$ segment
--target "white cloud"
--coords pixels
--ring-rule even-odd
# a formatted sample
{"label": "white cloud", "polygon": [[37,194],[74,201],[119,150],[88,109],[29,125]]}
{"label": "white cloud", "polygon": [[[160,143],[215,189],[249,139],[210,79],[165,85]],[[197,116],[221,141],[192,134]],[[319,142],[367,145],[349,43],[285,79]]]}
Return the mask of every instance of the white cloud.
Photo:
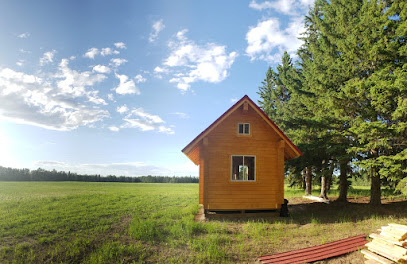
{"label": "white cloud", "polygon": [[158,128],[158,132],[163,133],[169,134],[173,134],[175,133],[172,129],[172,128],[167,127],[163,126],[159,126]]}
{"label": "white cloud", "polygon": [[118,43],[114,43],[114,46],[119,49],[126,49],[126,47],[125,43],[121,42],[116,42]]}
{"label": "white cloud", "polygon": [[236,103],[238,100],[238,98],[231,98],[230,101],[232,103]]}
{"label": "white cloud", "polygon": [[171,127],[166,127],[165,122],[162,118],[157,115],[154,115],[147,112],[142,108],[133,108],[130,112],[127,108],[127,112],[128,114],[122,119],[126,122],[119,127],[122,128],[137,128],[142,131],[156,131],[160,133],[171,134],[175,133]]}
{"label": "white cloud", "polygon": [[22,49],[19,49],[19,51],[20,53],[31,54],[31,51],[26,50]]}
{"label": "white cloud", "polygon": [[120,52],[116,50],[112,50],[112,49],[108,47],[106,48],[102,48],[100,54],[103,56],[105,56],[113,54],[119,54]]}
{"label": "white cloud", "polygon": [[235,58],[239,55],[235,52],[226,53],[226,46],[218,45],[214,43],[208,43],[202,46],[198,45],[193,41],[188,39],[185,35],[187,30],[177,32],[175,41],[170,41],[168,45],[172,52],[163,64],[164,68],[157,67],[153,70],[157,73],[169,72],[169,68],[174,69],[173,78],[170,79],[170,82],[176,83],[179,89],[184,92],[190,88],[190,84],[194,82],[201,81],[212,83],[217,83],[223,81],[228,75],[228,71],[234,62]]}
{"label": "white cloud", "polygon": [[136,83],[143,83],[147,81],[146,77],[145,79],[141,74],[139,74],[134,77],[136,81]]}
{"label": "white cloud", "polygon": [[109,47],[103,48],[99,50],[98,48],[93,47],[89,49],[83,56],[92,59],[94,59],[97,55],[106,56],[114,54],[119,54],[120,52],[116,50],[114,50]]}
{"label": "white cloud", "polygon": [[143,108],[135,108],[137,109],[133,109],[128,116],[128,117],[132,115],[133,116],[138,116],[152,123],[157,124],[164,123],[164,122],[159,116],[150,114],[144,111]]}
{"label": "white cloud", "polygon": [[112,59],[111,60],[111,64],[116,67],[118,67],[123,64],[127,62],[127,60],[122,58],[114,58]]}
{"label": "white cloud", "polygon": [[257,27],[250,27],[246,35],[246,38],[248,45],[246,49],[246,54],[253,60],[257,59],[264,60],[268,62],[279,62],[285,50],[294,58],[297,50],[301,45],[302,41],[298,39],[304,31],[303,18],[299,17],[291,20],[286,29],[280,29],[280,24],[278,18],[272,18],[258,22]]}
{"label": "white cloud", "polygon": [[168,69],[162,68],[158,66],[154,68],[154,72],[159,73],[168,73]]}
{"label": "white cloud", "polygon": [[134,119],[124,118],[125,124],[121,126],[123,127],[121,128],[137,128],[141,130],[142,131],[149,131],[154,130],[155,127],[152,125],[139,119]]}
{"label": "white cloud", "polygon": [[17,65],[21,67],[22,66],[23,66],[25,61],[21,59],[17,61],[16,64]]}
{"label": "white cloud", "polygon": [[114,95],[111,93],[110,93],[108,95],[107,94],[108,100],[113,101],[114,101]]}
{"label": "white cloud", "polygon": [[257,59],[266,61],[269,63],[275,63],[280,61],[284,51],[287,51],[291,57],[295,58],[297,49],[302,45],[302,41],[298,39],[305,30],[303,20],[309,8],[314,2],[314,0],[280,0],[257,2],[257,0],[252,0],[249,5],[249,7],[260,11],[271,9],[276,13],[289,16],[285,18],[289,21],[289,25],[282,29],[279,18],[276,17],[266,18],[261,21],[260,20],[256,26],[250,28],[246,35],[246,38],[248,45],[246,49],[246,54],[253,60]]}
{"label": "white cloud", "polygon": [[108,128],[108,129],[114,132],[117,132],[121,129],[115,126],[111,126],[109,127]]}
{"label": "white cloud", "polygon": [[137,86],[136,88],[135,82],[126,75],[122,74],[124,75],[115,74],[116,78],[120,80],[120,81],[119,85],[115,88],[113,89],[119,94],[135,94],[139,95],[140,93],[140,92]]}
{"label": "white cloud", "polygon": [[41,167],[56,166],[63,167],[69,165],[65,162],[63,162],[50,160],[48,161],[35,161],[33,164],[37,167]]}
{"label": "white cloud", "polygon": [[33,163],[33,169],[40,167],[44,169],[50,170],[54,169],[58,171],[69,171],[81,174],[87,174],[92,175],[99,174],[105,176],[109,175],[124,176],[145,176],[149,175],[160,176],[171,176],[175,175],[180,176],[187,176],[191,175],[196,176],[198,175],[198,167],[189,162],[179,164],[173,164],[170,166],[161,166],[153,165],[138,161],[127,162],[94,163],[83,163],[81,164],[56,161],[46,161],[41,160]]}
{"label": "white cloud", "polygon": [[250,7],[257,10],[270,9],[275,9],[277,12],[285,14],[295,14],[296,6],[296,1],[294,0],[284,0],[268,1],[262,2],[264,3],[259,4],[254,0],[252,0],[249,5],[249,7]]}
{"label": "white cloud", "polygon": [[170,113],[177,116],[182,119],[188,119],[189,117],[189,115],[185,113],[181,112],[173,112],[175,113]]}
{"label": "white cloud", "polygon": [[300,0],[300,3],[305,6],[310,7],[308,6],[312,6],[315,1],[316,0]]}
{"label": "white cloud", "polygon": [[128,111],[129,109],[126,105],[122,105],[124,106],[118,107],[117,106],[116,111],[120,113],[121,114],[122,114]]}
{"label": "white cloud", "polygon": [[149,42],[153,42],[157,39],[159,34],[165,27],[165,26],[162,19],[161,20],[155,21],[152,26],[152,31],[149,36]]}
{"label": "white cloud", "polygon": [[59,87],[59,95],[73,97],[73,98],[85,96],[92,102],[98,102],[102,104],[106,104],[103,99],[99,98],[97,95],[98,91],[92,91],[90,92],[86,90],[86,87],[90,87],[95,85],[97,83],[101,82],[106,79],[106,76],[102,74],[96,74],[89,71],[78,72],[69,68],[69,59],[62,59],[59,65],[59,72],[54,76],[58,79],[57,84],[58,89]]}
{"label": "white cloud", "polygon": [[98,91],[91,91],[87,93],[87,95],[89,102],[91,102],[95,104],[98,104],[107,105],[106,101],[98,96]]}
{"label": "white cloud", "polygon": [[80,72],[73,70],[69,67],[69,59],[62,59],[59,65],[59,72],[56,74],[54,76],[56,80],[57,87],[59,88],[58,92],[58,96],[74,98],[81,97],[87,98],[89,102],[106,105],[108,104],[103,99],[98,96],[98,91],[88,91],[85,87],[93,87],[97,83],[99,83],[106,79],[106,75],[95,73],[88,71]]}
{"label": "white cloud", "polygon": [[[93,100],[98,101],[97,92],[93,91],[83,91],[79,89],[81,97],[73,92],[76,91],[73,86],[82,84],[89,87],[97,81],[92,77],[82,73],[73,74],[75,71],[69,70],[67,63],[61,62],[60,71],[57,75],[49,75],[40,77],[22,72],[18,72],[8,68],[0,68],[0,117],[14,122],[37,126],[49,129],[66,131],[75,129],[81,126],[90,126],[95,123],[109,117],[109,112],[100,109],[96,106],[89,106],[83,103]],[[60,87],[60,78],[73,79],[73,80],[66,82]],[[69,85],[71,89],[66,91]]]}
{"label": "white cloud", "polygon": [[93,67],[93,71],[101,73],[110,73],[111,69],[109,67],[102,65],[97,65]]}
{"label": "white cloud", "polygon": [[84,55],[84,57],[91,58],[89,59],[94,59],[97,54],[99,54],[99,50],[98,49],[93,47],[94,48],[90,48]]}
{"label": "white cloud", "polygon": [[51,62],[53,62],[54,57],[56,52],[56,50],[51,50],[53,51],[49,51],[44,53],[42,59],[41,57],[39,62],[41,66],[42,66]]}
{"label": "white cloud", "polygon": [[25,33],[20,34],[16,37],[20,38],[24,38],[24,39],[29,37],[30,35],[30,33],[29,32],[25,32]]}
{"label": "white cloud", "polygon": [[111,55],[113,52],[114,51],[110,48],[102,48],[101,50],[101,54],[102,56]]}
{"label": "white cloud", "polygon": [[270,9],[274,9],[277,13],[281,13],[287,15],[293,15],[297,16],[299,13],[303,13],[308,10],[309,6],[313,4],[314,0],[284,0],[266,1],[259,3],[258,4],[256,0],[252,0],[249,5],[250,8],[261,11],[263,10]]}
{"label": "white cloud", "polygon": [[163,75],[162,77],[162,74],[166,74],[170,72],[169,71],[168,69],[157,66],[157,67],[154,68],[154,76],[159,79],[162,79]]}

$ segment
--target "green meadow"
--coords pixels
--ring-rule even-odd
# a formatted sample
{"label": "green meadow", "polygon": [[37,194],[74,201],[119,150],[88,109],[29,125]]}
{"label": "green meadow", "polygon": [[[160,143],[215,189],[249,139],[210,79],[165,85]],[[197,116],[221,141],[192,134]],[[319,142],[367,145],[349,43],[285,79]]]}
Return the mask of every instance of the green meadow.
{"label": "green meadow", "polygon": [[[290,207],[291,217],[281,219],[276,213],[264,218],[232,218],[195,222],[193,217],[198,210],[198,184],[91,183],[85,182],[0,182],[0,263],[247,263],[255,262],[257,256],[294,249],[327,242],[354,235],[373,232],[382,225],[392,222],[407,223],[407,207],[404,201],[400,201],[388,203],[379,208],[373,208],[365,204],[352,203],[346,206],[333,204],[294,204]],[[286,196],[291,200],[300,200],[303,190],[286,190]],[[351,192],[362,197],[367,190],[354,188]]]}

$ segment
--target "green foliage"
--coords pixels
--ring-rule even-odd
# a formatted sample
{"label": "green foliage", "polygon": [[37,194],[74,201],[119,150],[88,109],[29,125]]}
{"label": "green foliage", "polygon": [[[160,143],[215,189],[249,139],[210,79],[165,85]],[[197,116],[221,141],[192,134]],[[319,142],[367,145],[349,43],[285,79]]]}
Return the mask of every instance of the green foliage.
{"label": "green foliage", "polygon": [[299,60],[297,67],[293,66],[289,57],[285,53],[276,72],[269,68],[265,79],[259,92],[261,98],[260,105],[273,120],[288,134],[304,153],[303,157],[289,163],[296,168],[290,174],[290,178],[298,182],[302,180],[297,174],[305,167],[312,167],[313,174],[317,176],[326,174],[330,164],[341,170],[341,182],[346,183],[351,167],[355,172],[364,171],[372,180],[372,198],[375,202],[380,203],[380,178],[384,184],[395,186],[400,179],[406,177],[407,169],[407,86],[407,53],[405,36],[407,31],[407,5],[405,1],[317,0],[305,20],[306,30],[302,38],[304,42],[298,53]]}
{"label": "green foliage", "polygon": [[264,111],[288,136],[302,151],[304,155],[298,159],[290,161],[286,165],[289,171],[289,180],[292,185],[298,185],[302,180],[301,171],[306,167],[312,167],[314,173],[319,173],[327,168],[328,162],[326,162],[327,157],[326,148],[326,125],[323,119],[318,119],[308,106],[310,105],[313,99],[313,95],[303,83],[302,71],[294,66],[290,57],[286,51],[282,58],[282,63],[277,66],[277,72],[275,72],[269,67],[264,81],[258,92],[260,96],[259,105]]}
{"label": "green foliage", "polygon": [[[346,124],[345,134],[350,140],[347,150],[352,156],[354,165],[367,171],[372,179],[379,177],[384,178],[388,181],[397,181],[406,175],[401,167],[405,157],[399,153],[407,147],[407,139],[405,135],[405,128],[399,129],[399,124],[406,122],[406,113],[398,104],[403,101],[406,96],[406,89],[398,84],[406,82],[406,56],[399,52],[404,49],[405,39],[398,31],[406,26],[406,20],[400,16],[406,4],[398,1],[337,1],[317,1],[315,5],[318,11],[313,16],[318,32],[318,38],[320,42],[315,45],[310,45],[309,50],[318,54],[318,58],[310,60],[309,64],[313,64],[315,70],[310,72],[320,80],[318,90],[329,107],[341,121],[339,125]],[[372,198],[380,203],[380,186],[372,180]],[[327,76],[331,77],[324,80],[320,77]],[[391,18],[399,15],[400,20]]]}
{"label": "green foliage", "polygon": [[405,178],[401,180],[398,184],[396,188],[396,190],[400,191],[400,192],[406,196],[407,196],[407,178]]}

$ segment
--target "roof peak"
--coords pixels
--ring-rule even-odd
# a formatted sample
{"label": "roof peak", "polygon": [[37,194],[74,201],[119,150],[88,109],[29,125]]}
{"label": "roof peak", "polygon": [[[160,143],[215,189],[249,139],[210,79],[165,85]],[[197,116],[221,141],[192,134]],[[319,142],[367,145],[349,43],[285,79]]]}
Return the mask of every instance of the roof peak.
{"label": "roof peak", "polygon": [[277,133],[290,147],[296,154],[296,157],[300,156],[303,154],[280,129],[264,112],[257,104],[252,101],[250,97],[246,94],[219,117],[208,127],[204,130],[189,143],[182,151],[186,155],[188,156],[187,153],[192,150],[197,143],[207,134],[211,131],[222,121],[238,108],[238,107],[243,101],[247,100],[254,109]]}

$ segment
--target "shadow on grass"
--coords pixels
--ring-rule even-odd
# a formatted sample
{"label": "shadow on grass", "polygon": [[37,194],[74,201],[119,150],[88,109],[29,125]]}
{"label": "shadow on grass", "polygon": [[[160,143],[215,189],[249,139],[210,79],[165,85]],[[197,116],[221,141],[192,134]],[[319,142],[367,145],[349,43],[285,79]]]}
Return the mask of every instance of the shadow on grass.
{"label": "shadow on grass", "polygon": [[395,202],[387,202],[379,206],[372,206],[366,203],[357,203],[349,202],[347,203],[333,202],[331,204],[317,203],[295,204],[288,206],[291,214],[290,220],[295,223],[299,224],[318,223],[326,224],[329,223],[335,223],[356,222],[373,218],[386,218],[390,217],[395,220],[399,218],[407,218],[407,201],[399,201]]}
{"label": "shadow on grass", "polygon": [[275,222],[283,222],[302,225],[313,223],[315,224],[344,223],[356,222],[374,218],[390,218],[395,220],[402,218],[407,218],[407,200],[402,201],[388,202],[376,207],[366,203],[349,202],[345,203],[333,202],[329,204],[315,202],[309,203],[301,203],[289,205],[290,217],[279,217],[279,212],[277,211],[268,213],[252,214],[229,214],[219,215],[215,217],[206,217],[207,221],[215,220],[234,223],[238,222],[257,221],[274,223]]}

